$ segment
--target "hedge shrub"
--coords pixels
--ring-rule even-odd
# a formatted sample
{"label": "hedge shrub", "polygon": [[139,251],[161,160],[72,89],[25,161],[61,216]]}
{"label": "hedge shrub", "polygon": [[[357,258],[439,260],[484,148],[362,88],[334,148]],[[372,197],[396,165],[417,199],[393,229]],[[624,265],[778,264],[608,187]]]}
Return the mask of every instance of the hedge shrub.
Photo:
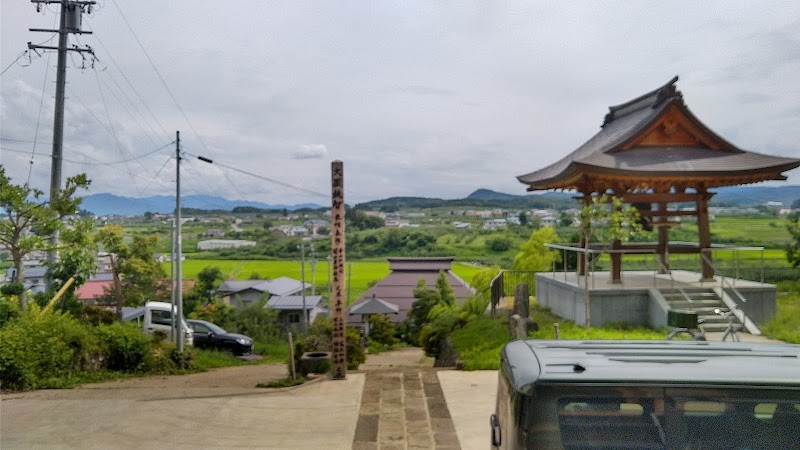
{"label": "hedge shrub", "polygon": [[0,327],[0,385],[3,389],[20,390],[69,387],[75,384],[80,378],[101,370],[130,373],[169,373],[192,367],[192,351],[178,354],[174,344],[156,339],[143,333],[131,324],[114,323],[95,326],[83,323],[66,313],[49,311],[42,313],[38,306],[31,304],[28,310]]}

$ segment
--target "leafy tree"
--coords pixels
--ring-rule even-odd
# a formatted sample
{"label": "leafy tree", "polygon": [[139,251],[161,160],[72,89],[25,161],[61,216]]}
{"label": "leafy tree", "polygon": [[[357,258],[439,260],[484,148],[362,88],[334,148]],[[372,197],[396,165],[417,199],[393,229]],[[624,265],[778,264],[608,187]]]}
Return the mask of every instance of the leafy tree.
{"label": "leafy tree", "polygon": [[557,235],[552,227],[545,227],[540,229],[533,231],[528,241],[522,245],[520,251],[514,258],[512,269],[516,270],[531,271],[546,271],[551,269],[553,262],[559,260],[559,256],[558,252],[547,248],[545,244],[552,243],[557,240]]}
{"label": "leafy tree", "polygon": [[559,225],[563,227],[567,227],[572,225],[574,219],[572,215],[564,212],[560,214],[559,219]]}
{"label": "leafy tree", "polygon": [[75,281],[62,296],[58,303],[58,307],[63,310],[72,312],[74,315],[78,315],[82,309],[83,305],[74,295],[75,290],[87,281],[96,270],[97,245],[94,238],[95,227],[93,221],[88,218],[67,220],[66,227],[62,230],[59,240],[59,259],[52,264],[48,264],[52,283],[48,297],[53,297],[58,290],[72,277]]}
{"label": "leafy tree", "polygon": [[126,305],[133,306],[143,305],[147,300],[160,300],[168,298],[169,289],[163,281],[166,277],[163,267],[155,258],[155,250],[158,244],[158,239],[156,235],[148,236],[134,235],[131,242],[126,241],[122,227],[118,225],[108,225],[99,230],[97,240],[110,254],[114,285],[112,297],[117,308],[117,313],[121,316],[121,308]]}
{"label": "leafy tree", "polygon": [[528,225],[528,218],[525,212],[520,212],[518,216],[520,226],[524,227]]}
{"label": "leafy tree", "polygon": [[492,252],[498,253],[506,251],[511,248],[511,241],[506,237],[498,237],[485,240],[485,244],[488,250]]}
{"label": "leafy tree", "polygon": [[395,336],[396,332],[395,326],[387,316],[383,314],[374,314],[369,317],[370,328],[369,335],[370,340],[376,343],[388,346],[397,344],[398,340]]}
{"label": "leafy tree", "polygon": [[786,252],[788,262],[794,267],[800,267],[800,213],[795,212],[788,215],[786,222],[787,228],[790,234],[790,240],[787,245]]}
{"label": "leafy tree", "polygon": [[200,271],[197,276],[197,283],[195,288],[211,301],[214,292],[224,279],[224,276],[221,270],[218,266],[207,266]]}
{"label": "leafy tree", "polygon": [[455,295],[452,288],[449,284],[445,271],[440,271],[434,289],[428,288],[424,278],[420,278],[413,292],[415,299],[409,312],[409,336],[410,342],[415,344],[419,342],[419,334],[422,329],[429,321],[429,314],[436,305],[451,306],[455,305]]}
{"label": "leafy tree", "polygon": [[[51,237],[65,228],[62,218],[77,213],[82,199],[75,196],[77,189],[87,189],[90,183],[85,174],[80,174],[67,179],[64,188],[48,201],[43,198],[44,192],[31,187],[26,183],[22,185],[16,185],[11,182],[11,178],[6,175],[4,166],[0,166],[0,207],[6,212],[0,223],[0,243],[9,249],[16,272],[14,281],[23,282],[25,269],[22,258],[35,251],[52,251]],[[26,292],[20,293],[20,307],[25,310],[27,304]]]}
{"label": "leafy tree", "polygon": [[346,211],[345,217],[348,229],[359,230],[375,229],[385,226],[384,220],[379,217],[370,216],[361,210],[348,208]]}
{"label": "leafy tree", "polygon": [[213,300],[213,296],[224,277],[220,268],[216,266],[207,266],[198,273],[195,286],[188,295],[184,297],[184,309],[187,311],[192,311],[196,309],[198,305],[211,303]]}

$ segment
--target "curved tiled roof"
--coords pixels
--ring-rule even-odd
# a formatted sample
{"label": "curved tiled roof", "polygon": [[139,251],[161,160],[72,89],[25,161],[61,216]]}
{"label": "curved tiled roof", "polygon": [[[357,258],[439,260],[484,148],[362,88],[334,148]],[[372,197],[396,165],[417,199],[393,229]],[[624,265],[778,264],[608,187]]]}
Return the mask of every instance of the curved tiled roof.
{"label": "curved tiled roof", "polygon": [[[575,189],[582,177],[604,174],[620,177],[679,177],[684,180],[713,177],[713,184],[719,186],[785,178],[781,173],[800,166],[800,159],[776,157],[743,150],[738,148],[713,132],[691,113],[684,103],[682,95],[675,87],[676,77],[667,84],[651,92],[623,104],[610,107],[599,132],[570,154],[551,165],[536,171],[517,177],[520,182],[530,185],[528,190],[561,189]],[[675,112],[702,135],[705,141],[689,146],[683,145],[679,146],[635,145],[636,139],[665,116],[669,112]]]}

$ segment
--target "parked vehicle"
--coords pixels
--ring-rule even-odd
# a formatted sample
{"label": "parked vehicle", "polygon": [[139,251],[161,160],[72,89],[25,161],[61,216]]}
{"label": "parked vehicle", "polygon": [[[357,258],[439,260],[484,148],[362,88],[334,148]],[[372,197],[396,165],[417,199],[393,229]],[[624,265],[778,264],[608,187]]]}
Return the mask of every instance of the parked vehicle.
{"label": "parked vehicle", "polygon": [[798,448],[800,434],[800,345],[683,341],[518,341],[509,342],[502,351],[496,408],[490,419],[492,448],[499,449],[741,449],[777,449]]}
{"label": "parked vehicle", "polygon": [[230,333],[218,326],[208,321],[191,319],[187,320],[188,326],[194,331],[194,345],[198,348],[211,348],[230,352],[236,356],[252,353],[253,347],[253,341],[250,337],[240,334]]}
{"label": "parked vehicle", "polygon": [[[131,308],[123,308],[123,314],[122,319],[125,321],[135,321],[142,331],[148,333],[152,333],[157,330],[163,331],[169,336],[171,332],[173,321],[173,314],[177,314],[177,308],[169,303],[163,302],[149,301],[143,307]],[[185,345],[192,346],[194,341],[193,336],[193,331],[187,324],[185,319],[181,319],[181,329],[184,335],[184,339]]]}

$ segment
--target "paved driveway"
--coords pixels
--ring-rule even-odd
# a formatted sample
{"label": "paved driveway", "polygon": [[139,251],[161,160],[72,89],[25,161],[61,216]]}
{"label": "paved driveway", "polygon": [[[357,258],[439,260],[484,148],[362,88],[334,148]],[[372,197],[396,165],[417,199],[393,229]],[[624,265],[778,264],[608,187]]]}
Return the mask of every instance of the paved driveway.
{"label": "paved driveway", "polygon": [[[304,449],[351,448],[365,376],[351,373],[345,381],[317,381],[298,387],[275,391],[242,386],[247,389],[225,389],[225,378],[236,378],[236,367],[215,372],[217,388],[193,384],[190,377],[160,377],[92,385],[72,390],[42,391],[4,396],[0,404],[0,449],[33,448],[259,448]],[[210,375],[198,374],[199,378]]]}

